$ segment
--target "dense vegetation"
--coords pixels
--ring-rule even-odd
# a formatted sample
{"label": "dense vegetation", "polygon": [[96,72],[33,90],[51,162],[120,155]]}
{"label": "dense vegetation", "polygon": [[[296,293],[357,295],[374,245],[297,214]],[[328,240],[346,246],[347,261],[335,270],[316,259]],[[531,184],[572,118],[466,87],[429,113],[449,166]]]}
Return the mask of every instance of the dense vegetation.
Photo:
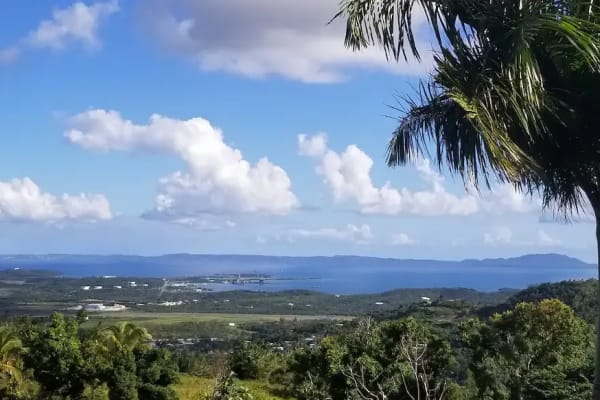
{"label": "dense vegetation", "polygon": [[[99,324],[91,323],[84,312],[69,317],[56,312],[47,318],[23,318],[11,320],[0,328],[0,399],[82,399],[121,399],[272,400],[276,399],[319,400],[371,399],[375,400],[468,399],[510,400],[515,399],[589,399],[593,374],[593,329],[587,318],[593,308],[597,281],[563,282],[532,287],[510,297],[489,316],[491,310],[479,304],[442,297],[400,308],[395,312],[382,312],[352,320],[314,319],[249,319],[234,328],[218,324],[220,330],[237,329],[227,340],[152,340],[150,334],[157,328],[165,330],[169,326],[150,325],[150,332],[137,323],[113,320]],[[191,329],[186,333],[197,339],[203,331]],[[180,325],[170,326],[175,332]]]}

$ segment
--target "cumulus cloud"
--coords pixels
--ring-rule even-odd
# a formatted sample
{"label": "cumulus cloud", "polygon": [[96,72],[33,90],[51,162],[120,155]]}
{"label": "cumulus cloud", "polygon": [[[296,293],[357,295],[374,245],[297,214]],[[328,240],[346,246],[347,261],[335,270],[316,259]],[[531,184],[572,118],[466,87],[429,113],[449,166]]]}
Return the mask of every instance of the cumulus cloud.
{"label": "cumulus cloud", "polygon": [[502,214],[507,212],[520,213],[528,213],[542,210],[542,202],[540,198],[536,196],[532,196],[522,192],[509,184],[505,183],[494,186],[493,190],[482,193],[478,193],[473,190],[470,191],[478,197],[481,208],[488,213],[497,214]]}
{"label": "cumulus cloud", "polygon": [[145,215],[151,218],[173,220],[198,217],[207,214],[229,214],[244,213],[285,214],[297,207],[299,203],[291,188],[291,182],[285,170],[264,158],[253,164],[244,159],[240,150],[231,147],[224,142],[223,133],[202,117],[185,120],[174,119],[155,114],[151,116],[148,124],[139,125],[125,119],[116,111],[94,109],[72,116],[68,122],[69,128],[64,135],[69,141],[86,149],[109,151],[143,151],[173,155],[182,159],[187,167],[186,171],[177,171],[159,179],[159,193],[156,198],[154,210]]}
{"label": "cumulus cloud", "polygon": [[511,243],[513,234],[511,229],[507,227],[494,227],[491,231],[484,233],[484,243],[491,246],[506,245]]}
{"label": "cumulus cloud", "polygon": [[100,2],[89,5],[84,4],[83,2],[77,2],[66,8],[53,10],[52,18],[41,22],[36,30],[32,31],[26,39],[26,43],[33,47],[51,48],[56,50],[63,49],[69,42],[79,42],[91,48],[99,46],[99,40],[97,36],[98,29],[100,24],[103,19],[119,10],[118,0],[113,0],[106,2]]}
{"label": "cumulus cloud", "polygon": [[40,187],[29,178],[22,178],[0,183],[0,220],[15,222],[21,221],[44,222],[49,222],[69,220],[107,220],[113,218],[108,200],[102,195],[79,194],[75,195],[64,194],[60,197],[42,191]]}
{"label": "cumulus cloud", "polygon": [[381,187],[376,187],[373,183],[370,175],[373,164],[373,160],[363,151],[355,145],[350,145],[341,153],[335,152],[327,147],[327,140],[325,134],[318,134],[313,136],[299,135],[298,140],[300,154],[311,157],[318,162],[316,171],[323,179],[324,183],[328,186],[337,202],[351,200],[357,203],[362,213],[369,214],[384,214],[388,215],[405,214],[433,216],[446,215],[470,215],[479,211],[479,203],[478,198],[470,194],[458,196],[448,192],[443,185],[443,177],[432,169],[428,160],[421,160],[416,166],[421,178],[430,185],[430,189],[425,191],[412,191],[406,188],[395,188],[388,182]]}
{"label": "cumulus cloud", "polygon": [[352,242],[359,244],[367,244],[373,237],[370,226],[366,224],[359,225],[349,224],[345,227],[340,229],[336,228],[323,228],[311,230],[307,229],[294,229],[289,231],[287,237],[288,240],[293,241],[300,239],[321,239],[341,241]]}
{"label": "cumulus cloud", "polygon": [[411,246],[417,243],[416,242],[416,241],[411,238],[405,233],[398,233],[393,235],[392,236],[391,241],[391,245],[396,246]]}
{"label": "cumulus cloud", "polygon": [[0,50],[0,64],[7,64],[15,61],[26,48],[47,48],[55,50],[65,49],[70,44],[79,43],[89,49],[99,48],[101,42],[98,37],[98,33],[101,23],[111,15],[119,11],[118,0],[110,0],[108,1],[89,4],[78,1],[67,7],[53,10],[51,18],[41,21],[36,29],[10,47]]}
{"label": "cumulus cloud", "polygon": [[537,198],[533,198],[517,190],[509,184],[498,184],[492,191],[480,192],[472,189],[460,195],[449,192],[445,187],[444,178],[440,173],[433,169],[428,159],[421,159],[416,162],[415,168],[421,180],[429,186],[428,190],[416,191],[405,188],[395,188],[389,181],[380,187],[375,186],[371,177],[371,170],[374,163],[370,156],[355,145],[349,145],[343,152],[339,153],[328,148],[326,134],[320,133],[310,136],[303,134],[298,135],[299,153],[317,161],[316,173],[322,177],[325,184],[329,187],[336,202],[355,201],[362,213],[390,215],[403,214],[429,216],[451,215],[456,216],[465,216],[483,212],[493,214],[502,214],[507,212],[520,213],[532,212],[541,208],[541,201]]}
{"label": "cumulus cloud", "polygon": [[[185,0],[174,2],[159,0],[149,0],[143,2],[142,20],[150,33],[166,50],[191,60],[204,70],[224,71],[250,77],[261,77],[272,75],[308,82],[330,82],[342,80],[350,68],[376,68],[396,73],[413,74],[422,74],[428,71],[432,63],[432,54],[424,53],[422,65],[413,60],[407,63],[389,63],[379,48],[369,48],[357,53],[346,49],[343,42],[345,24],[341,20],[326,24],[338,10],[339,4],[338,0],[226,0]],[[416,12],[413,22],[418,29],[425,26],[426,19],[422,12]]]}

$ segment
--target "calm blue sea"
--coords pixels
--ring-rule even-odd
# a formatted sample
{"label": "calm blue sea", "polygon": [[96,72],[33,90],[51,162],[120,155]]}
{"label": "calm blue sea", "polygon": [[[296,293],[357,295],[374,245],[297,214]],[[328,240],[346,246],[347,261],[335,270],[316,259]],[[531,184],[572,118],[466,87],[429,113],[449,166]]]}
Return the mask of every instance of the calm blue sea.
{"label": "calm blue sea", "polygon": [[385,259],[343,256],[335,257],[301,257],[172,255],[160,257],[92,256],[68,256],[46,256],[0,257],[0,267],[8,268],[15,267],[55,270],[64,276],[77,277],[111,275],[126,277],[157,277],[164,278],[202,276],[214,274],[245,274],[252,273],[265,274],[277,279],[268,281],[263,285],[208,285],[215,290],[232,290],[239,289],[269,291],[303,289],[338,294],[376,293],[402,288],[458,287],[489,291],[507,288],[521,289],[534,284],[571,279],[584,279],[596,277],[596,266],[560,255],[532,255],[509,259],[469,260],[458,261],[410,260]]}
{"label": "calm blue sea", "polygon": [[313,279],[279,279],[268,281],[264,285],[254,284],[237,285],[225,284],[209,284],[208,287],[214,290],[250,290],[273,291],[303,289],[318,291],[333,294],[347,294],[378,293],[400,288],[462,287],[471,288],[482,291],[492,291],[505,288],[521,289],[534,284],[572,279],[586,279],[595,277],[596,272],[594,268],[568,269],[551,269],[547,270],[535,269],[529,270],[518,268],[503,267],[501,268],[464,268],[460,269],[426,268],[394,270],[368,270],[361,272],[354,270],[350,273],[342,274],[324,274]]}

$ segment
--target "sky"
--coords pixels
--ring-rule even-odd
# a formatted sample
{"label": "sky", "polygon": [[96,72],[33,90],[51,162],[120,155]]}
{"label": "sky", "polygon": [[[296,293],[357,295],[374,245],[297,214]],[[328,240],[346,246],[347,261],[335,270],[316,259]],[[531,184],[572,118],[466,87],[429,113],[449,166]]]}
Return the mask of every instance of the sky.
{"label": "sky", "polygon": [[378,47],[355,53],[343,47],[344,26],[341,22],[327,23],[336,12],[338,0],[202,0],[107,0],[74,2],[66,0],[4,0],[4,21],[0,34],[0,226],[0,253],[164,254],[175,253],[310,255],[354,254],[385,257],[454,259],[514,256],[529,253],[562,253],[595,262],[594,224],[585,212],[568,224],[553,218],[552,211],[542,210],[540,197],[523,194],[504,184],[492,182],[492,189],[477,191],[424,158],[408,166],[389,169],[385,164],[385,148],[397,121],[398,98],[413,95],[420,81],[427,79],[432,67],[432,46],[422,16],[417,15],[418,41],[424,51],[421,61],[388,62]]}

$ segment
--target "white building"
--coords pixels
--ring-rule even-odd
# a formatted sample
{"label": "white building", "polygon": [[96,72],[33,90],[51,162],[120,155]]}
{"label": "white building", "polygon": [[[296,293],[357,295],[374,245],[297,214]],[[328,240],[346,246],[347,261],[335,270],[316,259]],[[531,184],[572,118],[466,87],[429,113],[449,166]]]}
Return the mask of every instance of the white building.
{"label": "white building", "polygon": [[88,304],[85,304],[83,307],[84,310],[91,312],[108,312],[121,311],[126,309],[127,308],[123,305],[119,304],[115,304],[111,306],[107,306],[101,303],[92,303]]}
{"label": "white building", "polygon": [[81,286],[81,290],[88,291],[90,290],[90,286]]}

